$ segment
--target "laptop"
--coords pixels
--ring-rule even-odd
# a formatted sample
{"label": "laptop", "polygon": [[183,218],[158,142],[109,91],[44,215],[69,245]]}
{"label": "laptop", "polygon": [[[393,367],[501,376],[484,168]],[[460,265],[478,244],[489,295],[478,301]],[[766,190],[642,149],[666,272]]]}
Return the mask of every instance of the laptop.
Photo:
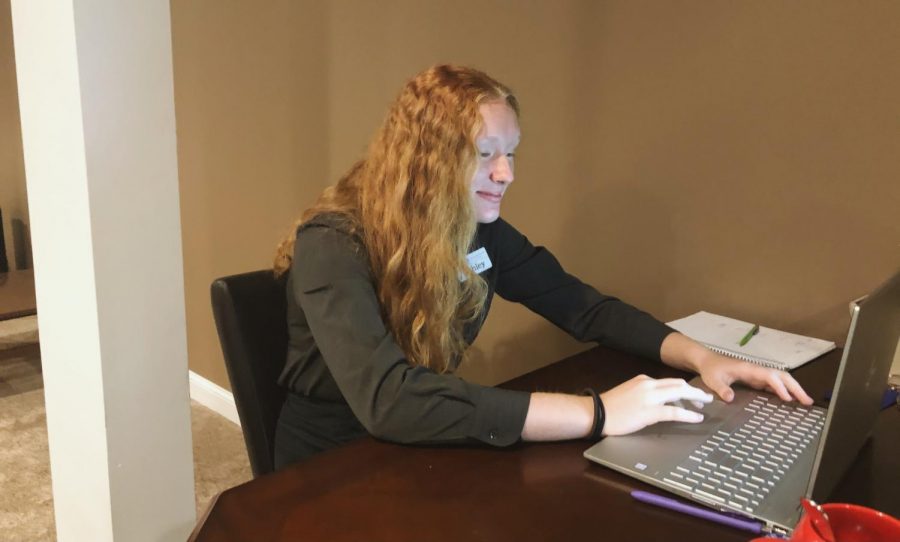
{"label": "laptop", "polygon": [[[900,274],[899,270],[853,309],[848,335],[828,408],[805,407],[796,402],[783,402],[771,393],[736,387],[733,403],[725,403],[717,398],[702,409],[705,419],[699,424],[663,422],[629,435],[605,438],[584,452],[587,459],[683,497],[722,510],[754,518],[764,523],[766,531],[790,533],[801,517],[800,501],[803,496],[825,503],[871,433],[878,413],[900,334]],[[691,384],[705,389],[698,376]]]}

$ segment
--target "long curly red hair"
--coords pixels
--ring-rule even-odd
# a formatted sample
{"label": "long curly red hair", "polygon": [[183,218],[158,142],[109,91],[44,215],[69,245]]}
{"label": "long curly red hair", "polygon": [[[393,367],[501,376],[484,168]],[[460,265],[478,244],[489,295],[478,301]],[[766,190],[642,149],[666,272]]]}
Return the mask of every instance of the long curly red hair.
{"label": "long curly red hair", "polygon": [[365,154],[336,184],[325,189],[314,206],[306,210],[277,249],[274,267],[279,276],[291,266],[296,228],[324,213],[340,215],[348,230],[363,239],[385,322],[410,361],[443,373],[462,356],[466,346],[463,331],[465,324],[479,317],[488,291],[483,279],[469,269],[465,258],[478,227],[468,190],[478,157],[474,139],[483,124],[478,106],[489,101],[503,100],[519,115],[519,104],[510,89],[479,70],[453,65],[437,65],[423,71],[405,84]]}

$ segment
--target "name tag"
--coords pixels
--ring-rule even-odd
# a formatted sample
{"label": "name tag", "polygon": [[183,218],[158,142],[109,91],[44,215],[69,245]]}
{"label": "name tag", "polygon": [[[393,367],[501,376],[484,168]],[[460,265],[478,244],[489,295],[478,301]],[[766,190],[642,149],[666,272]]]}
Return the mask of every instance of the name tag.
{"label": "name tag", "polygon": [[486,249],[483,247],[470,253],[466,256],[468,265],[469,265],[471,270],[477,274],[484,272],[492,267],[492,263],[487,253]]}

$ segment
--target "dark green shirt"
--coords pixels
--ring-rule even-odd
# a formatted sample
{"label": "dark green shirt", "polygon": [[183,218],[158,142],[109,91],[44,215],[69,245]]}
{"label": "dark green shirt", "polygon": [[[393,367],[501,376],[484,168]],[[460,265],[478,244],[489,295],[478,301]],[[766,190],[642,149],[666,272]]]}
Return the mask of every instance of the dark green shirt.
{"label": "dark green shirt", "polygon": [[[289,401],[309,405],[279,422],[304,426],[299,438],[315,440],[319,449],[367,433],[383,439],[405,443],[445,443],[479,441],[504,447],[520,439],[531,394],[472,384],[450,374],[440,374],[421,366],[410,365],[383,321],[365,250],[360,241],[344,231],[326,216],[299,228],[288,286],[289,350],[280,383],[291,391]],[[593,341],[652,359],[659,359],[660,344],[672,330],[651,316],[615,298],[600,293],[565,272],[550,252],[534,245],[502,218],[493,223],[479,225],[473,249],[485,248],[493,267],[481,273],[490,288],[483,313],[486,317],[493,294],[524,305],[581,341]],[[466,339],[471,345],[484,319],[466,329]],[[329,416],[315,415],[325,406]]]}

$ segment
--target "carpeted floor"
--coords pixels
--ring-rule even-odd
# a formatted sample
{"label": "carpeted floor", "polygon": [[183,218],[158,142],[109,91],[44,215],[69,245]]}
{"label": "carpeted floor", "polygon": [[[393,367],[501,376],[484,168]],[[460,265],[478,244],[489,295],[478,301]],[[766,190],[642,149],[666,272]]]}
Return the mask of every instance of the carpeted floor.
{"label": "carpeted floor", "polygon": [[[0,534],[2,540],[31,541],[55,540],[55,535],[45,413],[38,346],[32,342],[16,342],[23,338],[18,336],[16,341],[0,341]],[[199,517],[212,497],[218,492],[251,479],[251,472],[239,426],[192,401],[191,410],[195,472],[196,503]]]}

